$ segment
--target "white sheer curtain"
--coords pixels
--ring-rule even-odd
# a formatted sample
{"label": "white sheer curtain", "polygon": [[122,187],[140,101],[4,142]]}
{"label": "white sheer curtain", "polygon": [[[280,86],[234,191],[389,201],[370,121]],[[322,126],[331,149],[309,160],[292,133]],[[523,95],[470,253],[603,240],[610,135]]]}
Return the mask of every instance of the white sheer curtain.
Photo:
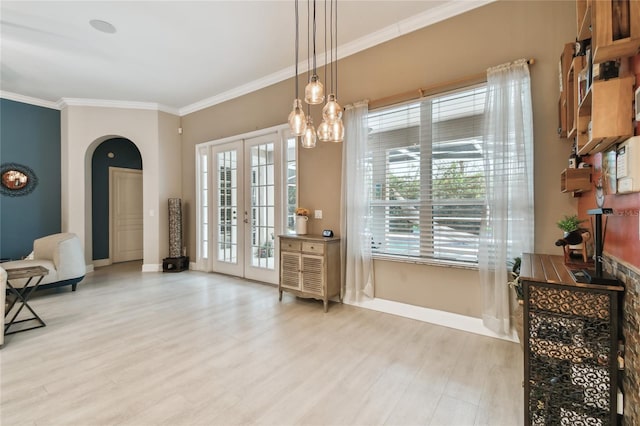
{"label": "white sheer curtain", "polygon": [[344,291],[343,297],[346,303],[358,303],[374,296],[373,262],[371,256],[371,243],[369,193],[367,162],[368,120],[368,101],[362,101],[346,108],[344,120],[345,132],[342,160],[341,222],[340,230],[341,234],[342,272]]}
{"label": "white sheer curtain", "polygon": [[532,252],[534,243],[533,142],[533,128],[529,69],[526,60],[518,60],[513,63],[501,65],[487,70],[487,94],[485,108],[484,136],[487,209],[480,235],[479,267],[483,299],[483,324],[497,334],[510,335],[510,318],[507,262],[525,252]]}

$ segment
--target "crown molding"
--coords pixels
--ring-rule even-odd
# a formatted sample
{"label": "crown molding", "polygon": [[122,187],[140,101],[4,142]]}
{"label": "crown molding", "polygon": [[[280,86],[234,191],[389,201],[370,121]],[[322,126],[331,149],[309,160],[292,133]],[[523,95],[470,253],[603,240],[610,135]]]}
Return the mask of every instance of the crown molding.
{"label": "crown molding", "polygon": [[59,108],[62,109],[69,106],[94,107],[112,108],[131,109],[149,110],[160,111],[175,115],[179,115],[179,110],[175,108],[160,104],[147,102],[126,101],[110,100],[77,98],[63,98],[58,101]]}
{"label": "crown molding", "polygon": [[[256,91],[271,85],[285,80],[293,76],[295,68],[292,66],[235,88],[218,95],[207,98],[179,109],[179,115],[183,116],[224,102]],[[299,69],[300,74],[307,71],[306,64],[304,70]]]}
{"label": "crown molding", "polygon": [[179,115],[179,109],[160,104],[143,102],[106,100],[96,99],[70,98],[63,98],[55,102],[41,99],[6,91],[0,91],[0,97],[5,99],[53,109],[60,110],[68,106],[96,107],[132,109],[153,110],[160,111],[175,115]]}
{"label": "crown molding", "polygon": [[[344,58],[393,39],[428,26],[493,2],[498,0],[461,0],[463,1],[448,2],[365,36],[339,47],[338,59]],[[250,93],[291,78],[295,72],[295,67],[292,66],[215,96],[207,98],[179,109],[179,115],[183,116]],[[299,64],[299,74],[305,73],[308,69],[306,59]],[[317,68],[324,66],[324,59],[321,54],[317,61]]]}
{"label": "crown molding", "polygon": [[447,2],[439,6],[433,8],[367,35],[341,46],[339,50],[338,59],[342,59],[349,56],[377,45],[429,26],[493,2],[498,0],[465,0],[461,1]]}
{"label": "crown molding", "polygon": [[56,102],[41,99],[27,96],[19,94],[0,90],[0,98],[6,99],[19,102],[33,105],[47,108],[59,110],[60,108]]}

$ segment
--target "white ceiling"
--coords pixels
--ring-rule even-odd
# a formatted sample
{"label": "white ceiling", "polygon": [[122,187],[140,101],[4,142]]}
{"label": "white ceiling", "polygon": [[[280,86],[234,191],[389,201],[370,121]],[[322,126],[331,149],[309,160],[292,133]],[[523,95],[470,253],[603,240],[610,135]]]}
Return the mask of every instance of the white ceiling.
{"label": "white ceiling", "polygon": [[[32,98],[53,104],[96,104],[108,101],[154,104],[159,108],[182,115],[292,77],[294,72],[294,0],[268,1],[100,1],[3,1],[0,6],[0,88],[4,98]],[[492,0],[441,0],[401,1],[339,0],[338,5],[338,54],[342,57],[484,4]],[[324,61],[324,0],[317,0],[317,8],[319,65]],[[306,1],[301,0],[301,58],[306,56]],[[116,34],[101,33],[88,24],[93,19],[108,21],[116,27]],[[306,60],[302,60],[300,70],[306,70]]]}

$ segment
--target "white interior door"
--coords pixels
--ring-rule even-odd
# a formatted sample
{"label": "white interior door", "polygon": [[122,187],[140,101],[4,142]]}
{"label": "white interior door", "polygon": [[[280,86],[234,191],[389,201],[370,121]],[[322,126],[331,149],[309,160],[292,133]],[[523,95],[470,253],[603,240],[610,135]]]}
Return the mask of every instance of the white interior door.
{"label": "white interior door", "polygon": [[109,167],[110,185],[110,249],[112,262],[122,262],[143,259],[143,201],[142,170]]}

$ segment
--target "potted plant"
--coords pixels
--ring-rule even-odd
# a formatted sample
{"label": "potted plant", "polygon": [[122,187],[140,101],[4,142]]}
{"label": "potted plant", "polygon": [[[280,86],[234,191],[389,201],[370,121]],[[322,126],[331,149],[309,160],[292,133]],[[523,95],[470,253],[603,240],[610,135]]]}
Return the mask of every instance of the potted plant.
{"label": "potted plant", "polygon": [[508,283],[509,287],[514,290],[518,304],[512,312],[512,318],[520,343],[522,349],[523,347],[523,340],[524,336],[523,323],[523,289],[522,284],[520,281],[520,274],[521,258],[516,256],[511,263],[511,269],[509,273],[512,279]]}
{"label": "potted plant", "polygon": [[557,246],[562,246],[563,248],[566,263],[570,262],[572,250],[576,250],[580,251],[584,262],[587,262],[587,251],[584,242],[589,239],[589,231],[580,227],[580,224],[586,220],[580,220],[577,215],[565,216],[557,222],[557,226],[564,232],[563,238],[557,240],[555,244]]}
{"label": "potted plant", "polygon": [[523,292],[522,285],[520,282],[520,274],[521,258],[516,256],[513,261],[512,267],[510,273],[512,280],[507,283],[514,291],[519,304],[522,305],[523,303]]}
{"label": "potted plant", "polygon": [[557,222],[558,227],[565,232],[565,236],[569,233],[576,231],[580,229],[580,224],[586,220],[580,220],[577,215],[570,215],[572,216],[565,215],[562,219]]}
{"label": "potted plant", "polygon": [[296,216],[295,227],[297,235],[303,235],[307,234],[307,223],[310,212],[307,208],[298,207],[295,211]]}

